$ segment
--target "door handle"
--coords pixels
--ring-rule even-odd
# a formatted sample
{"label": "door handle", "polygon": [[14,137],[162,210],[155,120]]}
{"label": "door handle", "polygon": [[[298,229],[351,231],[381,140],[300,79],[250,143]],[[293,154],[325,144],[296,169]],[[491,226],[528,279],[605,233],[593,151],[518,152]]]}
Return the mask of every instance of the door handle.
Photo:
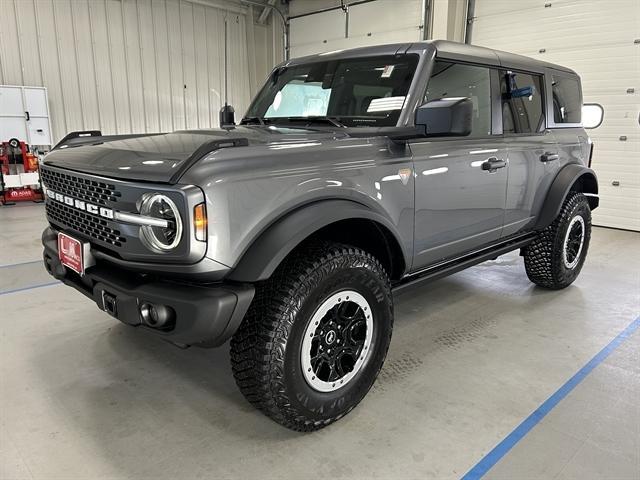
{"label": "door handle", "polygon": [[482,170],[491,172],[497,170],[497,169],[506,167],[507,163],[505,160],[499,159],[495,157],[491,157],[481,164]]}
{"label": "door handle", "polygon": [[30,121],[30,116],[29,111],[25,111],[26,121]]}
{"label": "door handle", "polygon": [[545,152],[544,154],[540,156],[540,160],[543,162],[547,162],[554,161],[559,159],[559,155],[551,152]]}

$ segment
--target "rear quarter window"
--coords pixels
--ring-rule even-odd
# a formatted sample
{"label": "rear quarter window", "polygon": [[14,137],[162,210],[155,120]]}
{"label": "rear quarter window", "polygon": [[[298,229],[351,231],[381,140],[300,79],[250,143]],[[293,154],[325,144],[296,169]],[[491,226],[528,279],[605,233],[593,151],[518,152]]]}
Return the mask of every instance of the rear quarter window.
{"label": "rear quarter window", "polygon": [[556,124],[567,123],[577,124],[581,122],[582,103],[580,83],[577,78],[565,76],[552,75],[552,92],[554,121]]}

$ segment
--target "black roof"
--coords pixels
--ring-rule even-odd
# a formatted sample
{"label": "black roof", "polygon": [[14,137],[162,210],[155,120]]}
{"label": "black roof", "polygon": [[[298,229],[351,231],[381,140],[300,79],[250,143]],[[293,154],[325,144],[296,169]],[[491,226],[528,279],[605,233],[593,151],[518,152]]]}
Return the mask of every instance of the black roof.
{"label": "black roof", "polygon": [[308,63],[316,61],[370,56],[391,55],[402,53],[417,53],[424,54],[435,50],[437,57],[455,60],[480,63],[518,70],[525,70],[543,73],[545,67],[575,74],[573,70],[562,66],[511,53],[478,46],[443,40],[431,40],[421,42],[388,44],[333,51],[296,58],[283,63],[282,65],[292,65]]}

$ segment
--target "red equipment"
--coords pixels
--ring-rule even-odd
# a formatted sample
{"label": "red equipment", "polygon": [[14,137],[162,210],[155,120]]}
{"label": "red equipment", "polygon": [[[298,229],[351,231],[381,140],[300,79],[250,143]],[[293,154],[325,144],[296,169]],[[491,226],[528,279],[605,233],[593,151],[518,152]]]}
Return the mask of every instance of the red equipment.
{"label": "red equipment", "polygon": [[19,201],[25,201],[42,202],[44,197],[39,174],[38,157],[30,151],[26,143],[16,139],[12,139],[7,142],[0,143],[0,205],[12,205]]}

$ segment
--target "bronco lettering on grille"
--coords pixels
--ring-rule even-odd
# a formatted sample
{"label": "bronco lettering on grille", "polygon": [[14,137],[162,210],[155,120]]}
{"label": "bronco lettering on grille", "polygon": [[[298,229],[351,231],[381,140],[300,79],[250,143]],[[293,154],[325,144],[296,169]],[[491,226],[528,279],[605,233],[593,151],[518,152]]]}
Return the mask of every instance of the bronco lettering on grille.
{"label": "bronco lettering on grille", "polygon": [[112,209],[103,207],[68,196],[54,191],[48,188],[45,189],[47,197],[53,200],[67,205],[94,215],[109,219],[114,219],[114,212]]}

